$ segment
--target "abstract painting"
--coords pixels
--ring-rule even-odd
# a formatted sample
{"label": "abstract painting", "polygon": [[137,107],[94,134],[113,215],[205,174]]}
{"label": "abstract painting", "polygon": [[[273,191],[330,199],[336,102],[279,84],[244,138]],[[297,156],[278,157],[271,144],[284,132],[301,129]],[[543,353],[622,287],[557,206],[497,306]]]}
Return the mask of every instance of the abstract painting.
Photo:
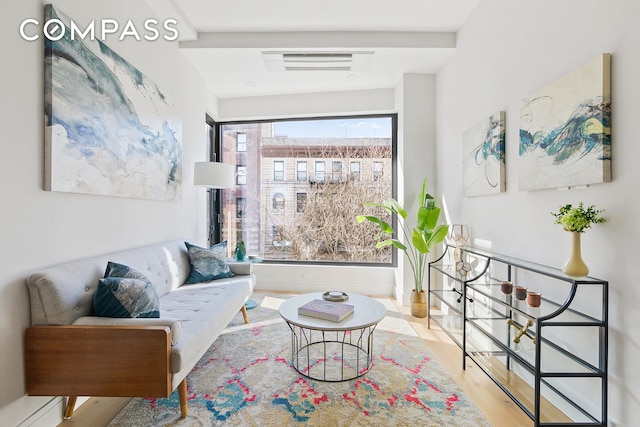
{"label": "abstract painting", "polygon": [[611,54],[602,54],[593,60],[526,98],[522,102],[520,112],[520,172],[519,189],[524,190],[580,186],[611,181],[611,101],[610,74]]}
{"label": "abstract painting", "polygon": [[45,39],[45,190],[173,201],[181,200],[182,166],[181,122],[175,115],[175,110],[167,94],[148,78],[98,39],[71,37],[69,18],[51,5],[45,5],[45,21],[58,18],[65,24],[63,37],[56,41]]}
{"label": "abstract painting", "polygon": [[464,152],[463,169],[463,175],[464,195],[468,197],[505,192],[505,111],[500,111],[467,130],[463,135],[463,148]]}

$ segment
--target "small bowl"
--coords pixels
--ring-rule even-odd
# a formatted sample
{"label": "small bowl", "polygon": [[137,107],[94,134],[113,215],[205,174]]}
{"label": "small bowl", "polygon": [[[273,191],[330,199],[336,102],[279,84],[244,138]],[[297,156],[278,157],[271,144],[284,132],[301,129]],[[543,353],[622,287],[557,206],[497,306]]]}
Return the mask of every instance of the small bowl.
{"label": "small bowl", "polygon": [[348,294],[338,291],[329,291],[322,294],[324,301],[336,302],[340,302],[347,301],[349,298]]}

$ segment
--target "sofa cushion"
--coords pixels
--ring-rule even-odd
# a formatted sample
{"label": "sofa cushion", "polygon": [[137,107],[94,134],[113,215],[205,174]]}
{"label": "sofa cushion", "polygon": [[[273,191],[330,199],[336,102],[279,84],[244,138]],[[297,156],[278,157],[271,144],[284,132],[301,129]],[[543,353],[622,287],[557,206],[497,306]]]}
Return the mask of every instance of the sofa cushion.
{"label": "sofa cushion", "polygon": [[107,317],[130,318],[159,318],[159,301],[158,296],[151,282],[147,279],[120,277],[107,277],[99,280],[98,287],[93,297],[93,303],[94,313],[98,316]]}
{"label": "sofa cushion", "polygon": [[163,317],[161,318],[137,318],[133,319],[127,318],[110,318],[94,316],[84,316],[77,319],[73,322],[73,325],[90,326],[165,326],[170,328],[171,343],[172,347],[178,343],[182,332],[183,325],[181,320],[172,319]]}
{"label": "sofa cushion", "polygon": [[222,332],[235,316],[240,316],[239,311],[251,293],[254,286],[255,276],[245,275],[203,283],[183,286],[160,298],[161,310],[162,315],[170,318],[181,319],[183,323],[182,337],[177,345],[171,348],[171,372],[179,376],[186,375],[203,355],[211,344]]}
{"label": "sofa cushion", "polygon": [[232,277],[233,273],[230,269],[226,262],[227,242],[225,241],[207,248],[200,247],[185,241],[191,266],[191,272],[184,284],[188,284],[201,283],[219,279]]}

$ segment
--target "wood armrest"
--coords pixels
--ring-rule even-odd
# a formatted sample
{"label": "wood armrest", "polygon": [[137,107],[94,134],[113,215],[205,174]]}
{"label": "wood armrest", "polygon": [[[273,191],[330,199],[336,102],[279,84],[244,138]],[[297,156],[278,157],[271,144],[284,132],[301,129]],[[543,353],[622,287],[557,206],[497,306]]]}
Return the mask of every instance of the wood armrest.
{"label": "wood armrest", "polygon": [[63,325],[57,326],[44,325],[30,327],[26,330],[25,341],[26,386],[28,395],[68,396],[168,397],[171,393],[170,353],[171,349],[170,328],[159,326],[93,326]]}

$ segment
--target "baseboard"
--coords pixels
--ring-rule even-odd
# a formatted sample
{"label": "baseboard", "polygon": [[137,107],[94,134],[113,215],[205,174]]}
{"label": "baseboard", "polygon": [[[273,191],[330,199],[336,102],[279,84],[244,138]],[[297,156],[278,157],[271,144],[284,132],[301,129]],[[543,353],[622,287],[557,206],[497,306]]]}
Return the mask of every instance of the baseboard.
{"label": "baseboard", "polygon": [[[36,411],[23,421],[16,426],[18,427],[55,427],[62,422],[67,399],[63,397],[53,397]],[[79,397],[76,403],[76,409],[90,398],[87,397]]]}
{"label": "baseboard", "polygon": [[331,284],[324,281],[320,282],[306,282],[304,283],[296,282],[270,281],[261,279],[257,283],[255,289],[261,291],[276,291],[304,293],[315,292],[338,291],[349,293],[378,296],[390,296],[394,295],[394,290],[392,285],[370,285],[360,284],[338,283]]}
{"label": "baseboard", "polygon": [[46,427],[57,426],[62,420],[64,411],[65,399],[61,397],[54,397],[18,425],[18,427]]}

